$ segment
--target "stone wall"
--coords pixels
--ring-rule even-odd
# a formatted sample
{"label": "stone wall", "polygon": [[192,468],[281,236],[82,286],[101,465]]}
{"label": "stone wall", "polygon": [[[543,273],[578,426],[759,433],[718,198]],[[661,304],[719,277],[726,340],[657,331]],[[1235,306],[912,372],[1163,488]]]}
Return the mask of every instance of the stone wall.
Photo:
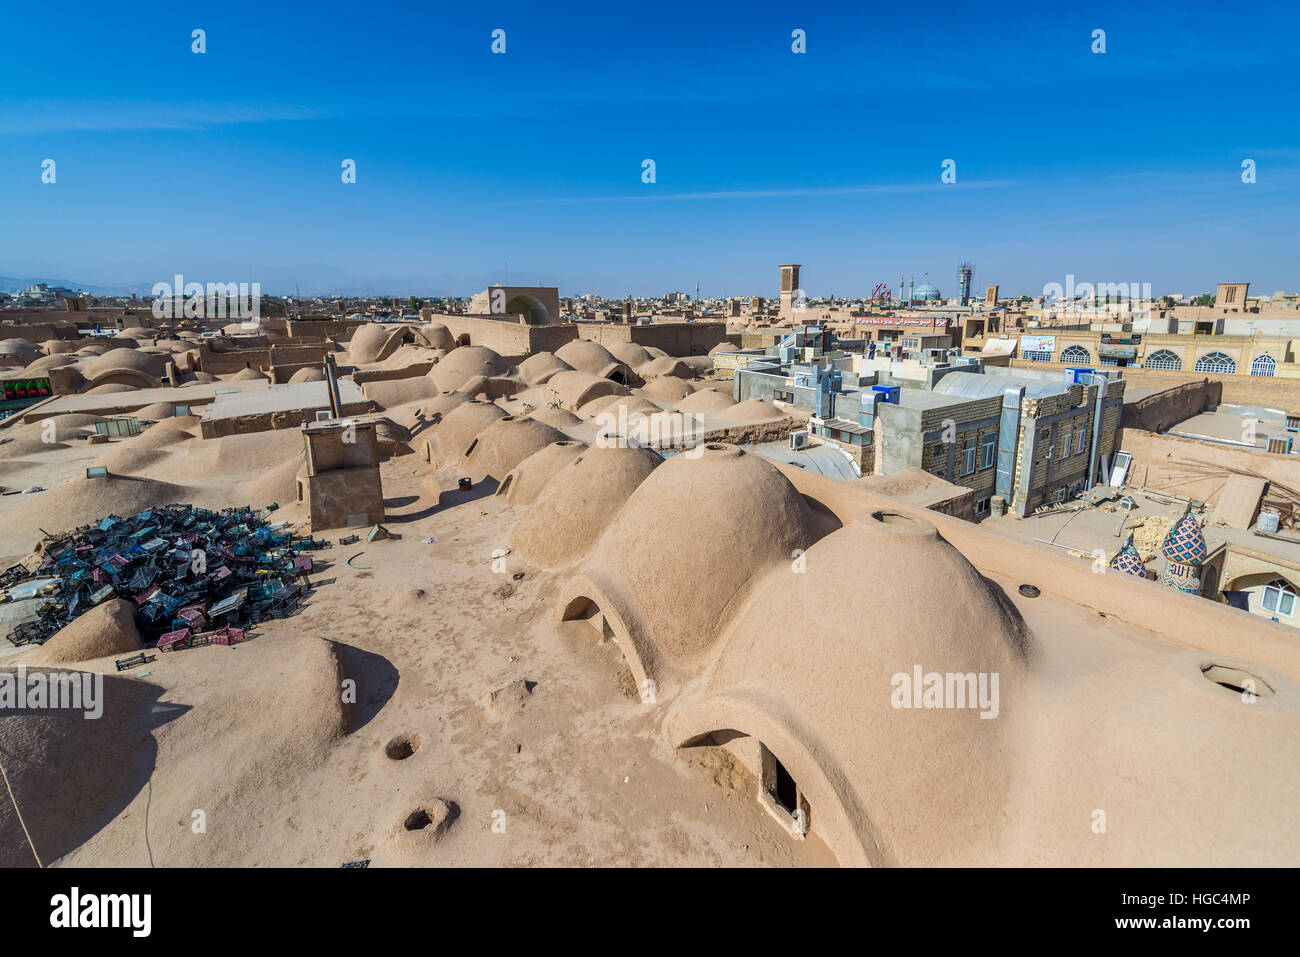
{"label": "stone wall", "polygon": [[573,323],[550,325],[532,325],[522,322],[520,317],[469,316],[430,312],[426,318],[424,311],[421,318],[445,325],[459,343],[489,348],[512,362],[520,362],[529,355],[541,352],[554,352],[566,343],[578,338],[578,325]]}
{"label": "stone wall", "polygon": [[370,323],[363,321],[321,320],[312,319],[291,319],[286,321],[286,333],[291,338],[327,338],[337,342],[345,342],[350,340],[356,329]]}
{"label": "stone wall", "polygon": [[1172,384],[1162,392],[1124,403],[1122,427],[1154,432],[1163,431],[1203,411],[1216,407],[1221,401],[1223,383],[1200,380]]}
{"label": "stone wall", "polygon": [[728,340],[726,322],[684,322],[678,323],[622,324],[621,323],[601,324],[577,323],[580,338],[591,340],[607,346],[612,342],[631,342],[642,346],[659,348],[671,356],[705,355],[718,344]]}

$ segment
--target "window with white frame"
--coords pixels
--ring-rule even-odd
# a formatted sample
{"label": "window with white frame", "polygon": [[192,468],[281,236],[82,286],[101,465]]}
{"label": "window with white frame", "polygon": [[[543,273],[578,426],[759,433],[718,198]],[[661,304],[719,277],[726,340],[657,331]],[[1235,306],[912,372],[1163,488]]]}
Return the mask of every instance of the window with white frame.
{"label": "window with white frame", "polygon": [[1052,353],[1047,351],[1021,351],[1021,358],[1025,360],[1039,362],[1048,362],[1052,361]]}
{"label": "window with white frame", "polygon": [[1143,368],[1177,371],[1181,370],[1183,360],[1175,353],[1166,349],[1161,349],[1146,357],[1143,363]]}
{"label": "window with white frame", "polygon": [[980,469],[986,469],[991,467],[996,463],[997,441],[997,433],[992,432],[984,434],[980,439],[981,450],[980,465]]}
{"label": "window with white frame", "polygon": [[1203,373],[1236,374],[1236,362],[1229,356],[1221,352],[1211,352],[1198,359],[1194,366],[1194,371]]}
{"label": "window with white frame", "polygon": [[1061,352],[1060,362],[1069,365],[1087,365],[1091,363],[1091,354],[1087,349],[1079,345],[1072,345]]}
{"label": "window with white frame", "polygon": [[1059,459],[1064,459],[1069,457],[1071,449],[1072,426],[1067,423],[1058,428],[1059,454]]}
{"label": "window with white frame", "polygon": [[1261,601],[1261,606],[1267,611],[1288,618],[1294,617],[1296,598],[1296,592],[1289,582],[1282,579],[1276,579],[1266,584]]}
{"label": "window with white frame", "polygon": [[1075,435],[1075,445],[1074,452],[1077,454],[1083,453],[1085,447],[1087,436],[1087,420],[1084,419],[1079,422]]}
{"label": "window with white frame", "polygon": [[1276,361],[1271,355],[1263,354],[1254,359],[1251,364],[1250,375],[1258,377],[1271,377],[1275,376],[1277,365]]}
{"label": "window with white frame", "polygon": [[969,436],[963,440],[961,448],[962,460],[962,467],[961,476],[969,475],[975,471],[976,461],[976,443],[977,441],[975,436]]}
{"label": "window with white frame", "polygon": [[976,501],[974,510],[976,516],[980,516],[987,515],[990,511],[990,497],[986,497]]}

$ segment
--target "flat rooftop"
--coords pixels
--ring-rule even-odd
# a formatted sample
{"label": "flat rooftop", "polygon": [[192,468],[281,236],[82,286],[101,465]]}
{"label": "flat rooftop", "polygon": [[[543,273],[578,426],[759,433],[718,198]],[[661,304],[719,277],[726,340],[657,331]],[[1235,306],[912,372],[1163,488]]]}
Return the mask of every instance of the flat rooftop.
{"label": "flat rooftop", "polygon": [[197,383],[187,386],[167,387],[100,394],[73,395],[59,396],[19,412],[14,416],[29,422],[63,414],[74,413],[103,416],[126,413],[157,403],[200,405],[212,402],[219,392],[235,389],[245,393],[264,392],[270,385],[269,381],[253,379],[234,382]]}
{"label": "flat rooftop", "polygon": [[[328,384],[322,381],[272,385],[257,391],[223,394],[215,397],[202,416],[204,422],[249,415],[312,410],[329,408]],[[359,387],[351,380],[339,379],[338,384],[340,398],[344,406],[366,401]]]}
{"label": "flat rooftop", "polygon": [[1268,437],[1284,437],[1290,434],[1285,431],[1285,413],[1253,406],[1239,406],[1224,404],[1211,411],[1203,412],[1189,418],[1166,430],[1168,434],[1186,438],[1199,439],[1250,447],[1248,425],[1253,422],[1255,447],[1266,448]]}
{"label": "flat rooftop", "polygon": [[899,405],[904,408],[926,410],[961,405],[978,400],[980,396],[953,396],[927,390],[902,388],[899,392]]}

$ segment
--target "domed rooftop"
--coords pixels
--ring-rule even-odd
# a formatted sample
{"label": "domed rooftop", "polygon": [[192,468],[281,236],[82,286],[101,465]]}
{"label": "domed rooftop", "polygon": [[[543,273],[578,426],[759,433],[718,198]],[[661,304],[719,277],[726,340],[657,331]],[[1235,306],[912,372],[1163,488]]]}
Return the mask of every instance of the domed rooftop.
{"label": "domed rooftop", "polygon": [[641,345],[626,341],[614,341],[606,349],[616,361],[622,362],[632,368],[636,368],[655,359],[650,352]]}
{"label": "domed rooftop", "polygon": [[78,364],[78,359],[71,354],[62,353],[42,356],[33,360],[22,370],[25,375],[32,376],[46,373],[51,369]]}
{"label": "domed rooftop", "polygon": [[631,394],[627,388],[614,381],[587,372],[577,371],[555,373],[541,388],[546,395],[555,394],[562,408],[584,415],[583,406],[595,399],[605,396],[619,396]]}
{"label": "domed rooftop", "polygon": [[508,504],[516,506],[528,506],[533,504],[542,490],[558,472],[586,450],[587,446],[583,443],[563,438],[535,452],[523,460],[507,475],[498,488],[496,494],[505,497]]}
{"label": "domed rooftop", "polygon": [[658,453],[648,449],[592,446],[556,473],[540,492],[536,501],[510,535],[510,545],[527,559],[546,567],[566,565],[587,553],[633,492],[664,461]]}
{"label": "domed rooftop", "polygon": [[672,457],[638,486],[591,553],[582,573],[566,583],[559,596],[564,618],[590,617],[593,605],[611,627],[638,682],[689,666],[708,650],[758,575],[775,566],[789,567],[798,550],[810,546],[813,536],[808,506],[787,478],[764,458],[721,443],[712,443]]}
{"label": "domed rooftop", "polygon": [[25,363],[29,363],[41,356],[40,350],[27,340],[21,339],[7,339],[0,342],[0,356],[7,356],[16,358]]}
{"label": "domed rooftop", "polygon": [[728,407],[718,413],[718,420],[735,423],[742,423],[755,422],[784,417],[784,413],[770,402],[755,398]]}
{"label": "domed rooftop", "polygon": [[431,421],[435,424],[440,421],[452,410],[469,401],[471,397],[463,393],[450,390],[444,390],[418,407],[416,414],[417,418]]}
{"label": "domed rooftop", "polygon": [[513,371],[513,367],[496,352],[485,347],[468,345],[455,348],[436,364],[429,373],[442,390],[460,390],[467,382],[480,376],[488,378],[505,375]]}
{"label": "domed rooftop", "polygon": [[631,370],[604,347],[590,340],[576,339],[567,343],[555,352],[555,356],[576,370],[589,373],[602,378],[609,378],[626,385]]}
{"label": "domed rooftop", "polygon": [[730,396],[714,389],[702,389],[684,398],[677,406],[678,411],[695,413],[700,414],[720,412],[737,404]]}
{"label": "domed rooftop", "polygon": [[466,453],[479,434],[491,424],[506,417],[507,413],[495,404],[481,400],[475,399],[463,402],[447,412],[440,422],[429,431],[432,435],[423,442],[425,459],[437,465],[444,465],[459,461]]}
{"label": "domed rooftop", "polygon": [[293,373],[287,381],[291,384],[306,382],[323,381],[324,377],[323,373],[320,369],[313,366],[304,366]]}
{"label": "domed rooftop", "polygon": [[939,289],[929,282],[923,282],[913,290],[911,297],[912,301],[937,301],[942,298]]}
{"label": "domed rooftop", "polygon": [[555,352],[556,357],[577,370],[599,374],[601,370],[619,361],[611,352],[598,343],[584,339],[575,339],[566,343]]}
{"label": "domed rooftop", "polygon": [[[1022,618],[1011,602],[923,517],[873,508],[806,549],[802,574],[775,563],[767,579],[748,589],[753,598],[728,616],[715,666],[674,705],[666,724],[673,744],[684,745],[723,730],[760,740],[788,770],[811,805],[812,826],[836,852],[841,864],[904,864],[944,859],[951,847],[996,840],[994,822],[1003,813],[1012,778],[1011,734],[1028,675],[1029,637]],[[997,720],[982,720],[978,705],[955,707],[943,697],[945,675],[976,678],[972,699],[983,674]],[[870,556],[863,605],[845,602],[845,575],[862,568],[863,556]],[[939,676],[939,706],[921,702],[931,672]]]}
{"label": "domed rooftop", "polygon": [[566,410],[552,407],[540,407],[528,413],[530,417],[561,430],[580,424],[582,420],[576,415]]}
{"label": "domed rooftop", "polygon": [[637,392],[655,401],[677,403],[692,393],[692,387],[683,379],[672,375],[663,375],[652,379]]}
{"label": "domed rooftop", "polygon": [[456,341],[446,326],[440,323],[431,322],[414,329],[414,336],[416,343],[432,349],[451,351],[456,348]]}
{"label": "domed rooftop", "polygon": [[115,348],[92,360],[85,365],[83,372],[87,380],[96,385],[101,384],[101,380],[118,376],[124,381],[136,378],[139,383],[158,388],[164,367],[164,361],[156,356],[136,349],[124,348]]}
{"label": "domed rooftop", "polygon": [[354,333],[348,345],[348,358],[351,363],[357,365],[373,363],[385,359],[398,349],[407,338],[413,338],[412,330],[408,327],[371,323],[359,327]]}
{"label": "domed rooftop", "polygon": [[505,416],[486,426],[471,442],[461,460],[461,466],[475,478],[488,477],[501,481],[519,464],[534,453],[552,444],[566,439],[565,434],[550,426],[530,418]]}
{"label": "domed rooftop", "polygon": [[582,409],[583,417],[597,420],[599,432],[610,430],[611,434],[617,433],[622,425],[640,416],[651,415],[663,411],[660,406],[642,396],[630,395],[603,396],[584,405]]}
{"label": "domed rooftop", "polygon": [[688,361],[680,358],[666,356],[652,359],[638,367],[638,373],[646,377],[671,376],[682,378],[692,378],[696,375],[696,371]]}
{"label": "domed rooftop", "polygon": [[521,362],[518,368],[520,375],[524,382],[531,386],[543,383],[560,371],[572,371],[572,366],[560,359],[551,352],[540,352],[529,356]]}

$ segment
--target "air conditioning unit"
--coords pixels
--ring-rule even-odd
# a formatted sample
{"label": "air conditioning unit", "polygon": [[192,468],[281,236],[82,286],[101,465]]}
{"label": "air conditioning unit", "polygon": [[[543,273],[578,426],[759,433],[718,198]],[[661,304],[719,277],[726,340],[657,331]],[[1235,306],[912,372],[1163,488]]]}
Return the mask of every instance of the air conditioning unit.
{"label": "air conditioning unit", "polygon": [[795,430],[790,435],[790,448],[794,451],[799,451],[807,449],[810,443],[809,434],[808,430]]}

